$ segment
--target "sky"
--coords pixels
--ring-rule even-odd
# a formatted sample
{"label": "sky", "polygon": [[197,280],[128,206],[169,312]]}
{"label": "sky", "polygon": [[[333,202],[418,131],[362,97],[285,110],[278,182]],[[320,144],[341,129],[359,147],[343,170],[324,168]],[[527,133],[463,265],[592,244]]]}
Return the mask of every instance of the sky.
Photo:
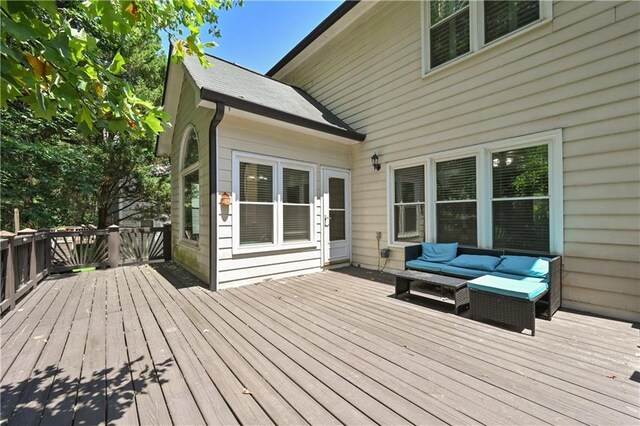
{"label": "sky", "polygon": [[[310,0],[284,1],[245,0],[243,7],[239,7],[226,11],[219,11],[219,26],[222,37],[215,41],[220,45],[212,49],[207,49],[207,53],[220,57],[228,61],[233,62],[264,74],[343,2],[341,0],[323,1]],[[201,29],[203,41],[210,41],[206,29]],[[163,46],[167,51],[168,43],[166,38]]]}

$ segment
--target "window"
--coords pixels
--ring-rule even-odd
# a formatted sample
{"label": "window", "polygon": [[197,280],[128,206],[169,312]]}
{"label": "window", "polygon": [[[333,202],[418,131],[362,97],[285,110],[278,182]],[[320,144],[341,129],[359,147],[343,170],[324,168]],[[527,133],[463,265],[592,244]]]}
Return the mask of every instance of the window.
{"label": "window", "polygon": [[234,196],[238,198],[234,204],[234,252],[238,253],[291,248],[311,245],[314,233],[314,189],[315,169],[312,165],[268,157],[234,152],[233,166],[234,172]]}
{"label": "window", "polygon": [[436,163],[436,234],[437,242],[458,242],[464,245],[477,246],[477,215],[476,192],[476,157],[468,157],[466,158],[444,161]]}
{"label": "window", "polygon": [[394,237],[395,241],[408,242],[419,242],[424,241],[425,235],[425,219],[424,215],[425,209],[425,181],[424,166],[418,166],[395,170],[394,203]]}
{"label": "window", "polygon": [[240,162],[240,189],[239,193],[240,235],[240,245],[266,243],[271,244],[275,243],[274,228],[274,223],[276,203],[274,185],[274,165],[269,165]]}
{"label": "window", "polygon": [[497,248],[505,248],[522,249],[536,251],[549,251],[549,189],[548,166],[548,145],[541,145],[532,147],[506,151],[494,152],[492,156],[492,190],[493,246]]}
{"label": "window", "polygon": [[389,164],[389,226],[390,244],[404,244],[423,241],[444,242],[458,242],[465,245],[502,249],[515,249],[542,252],[563,253],[562,142],[561,130],[557,130],[438,153]]}
{"label": "window", "polygon": [[198,242],[200,233],[200,195],[198,145],[197,135],[193,127],[189,127],[185,133],[183,140],[182,162],[181,167],[180,178],[182,190],[182,218],[181,235],[183,240]]}
{"label": "window", "polygon": [[540,19],[540,5],[538,0],[501,1],[491,0],[484,0],[484,39],[485,43],[491,42],[503,36],[513,32],[527,25]]}
{"label": "window", "polygon": [[543,0],[490,0],[480,1],[458,0],[434,0],[425,2],[423,19],[424,25],[423,35],[425,48],[424,59],[424,72],[434,69],[468,53],[478,51],[486,45],[539,21],[550,18],[552,13],[552,6],[551,1]]}
{"label": "window", "polygon": [[430,53],[431,59],[431,66],[436,67],[470,51],[469,22],[469,1],[453,1],[439,0],[437,1],[431,1],[429,34],[431,45]]}

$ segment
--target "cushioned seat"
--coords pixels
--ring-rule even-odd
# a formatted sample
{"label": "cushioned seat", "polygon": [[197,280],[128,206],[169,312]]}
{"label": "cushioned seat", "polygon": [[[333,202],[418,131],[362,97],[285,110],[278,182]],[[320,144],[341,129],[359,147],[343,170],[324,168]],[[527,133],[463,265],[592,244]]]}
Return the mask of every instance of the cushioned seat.
{"label": "cushioned seat", "polygon": [[492,293],[527,300],[532,300],[544,293],[548,290],[548,284],[544,282],[535,282],[519,280],[488,275],[470,280],[467,284],[468,288],[484,292]]}
{"label": "cushioned seat", "polygon": [[463,277],[479,277],[487,274],[489,272],[480,270],[458,267],[446,264],[442,266],[440,272],[447,274],[451,274]]}
{"label": "cushioned seat", "polygon": [[504,272],[498,272],[494,271],[489,274],[489,275],[499,277],[511,279],[519,281],[538,282],[547,282],[547,278],[534,277],[503,273]]}
{"label": "cushioned seat", "polygon": [[407,268],[418,270],[426,272],[441,272],[442,268],[446,264],[435,262],[430,262],[418,259],[412,260],[406,262]]}

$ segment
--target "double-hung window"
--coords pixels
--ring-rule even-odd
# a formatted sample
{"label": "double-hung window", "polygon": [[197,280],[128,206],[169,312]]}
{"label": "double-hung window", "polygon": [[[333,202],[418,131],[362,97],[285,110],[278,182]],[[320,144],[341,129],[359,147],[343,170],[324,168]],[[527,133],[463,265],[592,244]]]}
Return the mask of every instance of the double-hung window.
{"label": "double-hung window", "polygon": [[515,248],[536,251],[549,251],[549,227],[550,211],[548,149],[547,144],[525,148],[494,152],[492,154],[492,192],[493,246],[497,248]]}
{"label": "double-hung window", "polygon": [[395,179],[394,190],[394,216],[395,220],[394,229],[394,237],[395,241],[409,242],[420,242],[424,240],[425,236],[425,168],[423,164],[419,166],[411,167],[395,170],[394,175]]}
{"label": "double-hung window", "polygon": [[233,212],[234,240],[233,244],[234,252],[239,253],[293,248],[314,245],[314,197],[315,165],[270,157],[239,153],[234,153],[233,165],[234,195],[235,199]]}
{"label": "double-hung window", "polygon": [[458,242],[464,245],[477,246],[477,214],[476,191],[476,156],[451,160],[436,162],[436,232],[437,242]]}
{"label": "double-hung window", "polygon": [[424,49],[424,73],[441,66],[469,53],[477,51],[491,43],[528,26],[536,22],[550,18],[552,13],[551,0],[424,0],[423,29]]}

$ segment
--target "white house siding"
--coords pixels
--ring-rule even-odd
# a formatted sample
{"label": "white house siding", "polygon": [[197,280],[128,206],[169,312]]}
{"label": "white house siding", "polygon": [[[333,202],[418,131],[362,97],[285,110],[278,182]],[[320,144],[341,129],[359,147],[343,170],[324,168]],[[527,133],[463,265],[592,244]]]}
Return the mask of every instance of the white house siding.
{"label": "white house siding", "polygon": [[[640,82],[640,15],[640,2],[586,2],[564,1],[553,3],[553,21],[517,35],[499,45],[487,48],[450,66],[422,77],[421,48],[421,7],[419,2],[384,2],[373,7],[349,27],[293,69],[275,75],[285,81],[300,86],[361,133],[367,133],[367,140],[352,150],[353,262],[372,269],[377,263],[375,232],[380,230],[387,241],[386,170],[372,171],[370,157],[376,151],[383,163],[441,151],[555,129],[563,129],[564,235],[563,306],[626,319],[640,320]],[[402,249],[393,247],[389,269],[402,269]]]}
{"label": "white house siding", "polygon": [[[209,273],[209,179],[208,166],[209,124],[213,116],[213,110],[195,106],[195,92],[193,86],[186,78],[183,82],[177,115],[173,121],[174,131],[171,148],[171,212],[172,234],[172,247],[173,259],[202,280],[208,281]],[[181,211],[182,207],[180,199],[180,173],[182,140],[185,130],[190,125],[195,127],[198,137],[200,195],[200,235],[198,245],[181,239]]]}
{"label": "white house siding", "polygon": [[218,182],[219,196],[226,192],[232,195],[232,151],[264,155],[316,164],[315,201],[316,234],[314,238],[318,248],[288,250],[247,254],[232,254],[232,208],[219,206],[218,232],[219,252],[218,276],[219,288],[225,288],[272,279],[320,271],[322,266],[321,231],[321,166],[349,169],[350,165],[350,147],[345,145],[314,137],[306,134],[236,117],[227,112],[218,128],[218,152],[219,162],[218,169],[219,177]]}

